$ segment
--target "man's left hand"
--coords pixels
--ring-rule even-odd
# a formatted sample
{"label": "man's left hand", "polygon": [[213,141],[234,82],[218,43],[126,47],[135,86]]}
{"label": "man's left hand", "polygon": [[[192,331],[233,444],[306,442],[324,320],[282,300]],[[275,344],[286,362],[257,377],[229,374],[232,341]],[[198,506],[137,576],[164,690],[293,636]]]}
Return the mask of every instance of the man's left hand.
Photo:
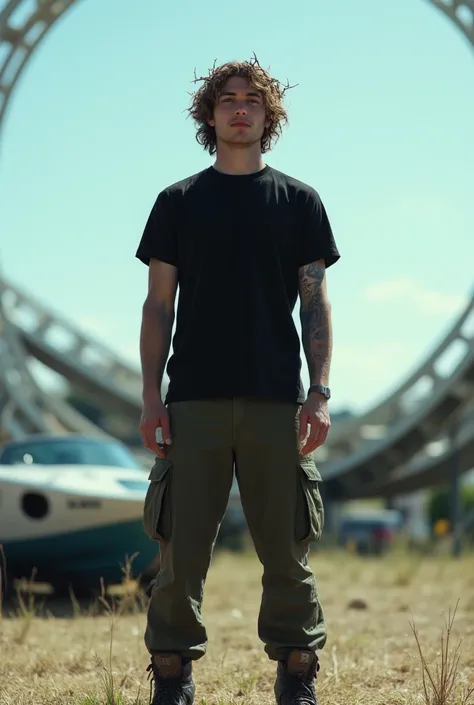
{"label": "man's left hand", "polygon": [[300,447],[304,443],[301,449],[301,455],[307,455],[325,443],[331,425],[327,399],[316,393],[311,393],[301,408],[299,419],[299,431],[298,440]]}

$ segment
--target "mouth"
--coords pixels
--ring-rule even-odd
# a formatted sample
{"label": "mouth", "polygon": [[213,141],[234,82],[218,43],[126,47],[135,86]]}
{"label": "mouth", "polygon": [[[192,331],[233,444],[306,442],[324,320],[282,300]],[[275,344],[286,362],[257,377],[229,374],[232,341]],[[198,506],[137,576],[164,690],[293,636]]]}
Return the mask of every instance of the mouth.
{"label": "mouth", "polygon": [[250,127],[250,124],[244,121],[235,121],[231,123],[231,126],[238,127]]}

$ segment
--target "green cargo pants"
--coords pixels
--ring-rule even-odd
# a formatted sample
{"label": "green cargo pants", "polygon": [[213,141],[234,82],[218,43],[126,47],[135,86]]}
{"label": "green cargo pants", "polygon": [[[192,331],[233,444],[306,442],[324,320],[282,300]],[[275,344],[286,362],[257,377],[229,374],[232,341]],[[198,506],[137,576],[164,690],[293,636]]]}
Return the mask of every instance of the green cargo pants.
{"label": "green cargo pants", "polygon": [[165,459],[157,458],[149,477],[150,483],[144,505],[144,528],[150,539],[160,541],[161,564],[148,609],[145,645],[150,653],[174,652],[195,661],[206,653],[207,635],[201,613],[204,586],[218,530],[226,509],[235,467],[243,507],[258,557],[263,566],[263,593],[258,623],[258,634],[270,659],[279,660],[294,648],[315,650],[323,648],[326,641],[326,627],[316,588],[315,578],[307,562],[311,543],[319,539],[324,525],[324,512],[318,484],[321,478],[312,457],[299,455],[297,444],[299,405],[236,398],[220,400],[176,402],[168,405],[172,440]]}

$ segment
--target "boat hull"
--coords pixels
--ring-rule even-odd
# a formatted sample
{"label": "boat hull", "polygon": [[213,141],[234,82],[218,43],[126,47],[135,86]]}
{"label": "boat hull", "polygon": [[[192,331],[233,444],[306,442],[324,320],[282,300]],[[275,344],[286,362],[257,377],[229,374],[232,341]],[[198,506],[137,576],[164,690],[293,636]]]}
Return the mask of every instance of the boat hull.
{"label": "boat hull", "polygon": [[141,519],[51,535],[35,539],[7,541],[3,545],[8,573],[17,578],[30,578],[34,570],[34,581],[49,583],[57,587],[71,585],[86,589],[100,589],[102,579],[106,585],[117,584],[123,581],[126,569],[130,568],[129,577],[136,579],[145,573],[156,559],[159,546],[144,534]]}
{"label": "boat hull", "polygon": [[34,570],[34,580],[51,583],[55,586],[71,585],[80,588],[100,588],[101,579],[107,584],[121,583],[125,574],[135,579],[144,573],[148,575],[157,558],[158,544],[148,538],[144,531],[142,520],[143,505],[148,482],[143,472],[106,468],[64,468],[24,470],[18,468],[0,471],[0,540],[5,556],[7,574],[16,578],[30,578]]}

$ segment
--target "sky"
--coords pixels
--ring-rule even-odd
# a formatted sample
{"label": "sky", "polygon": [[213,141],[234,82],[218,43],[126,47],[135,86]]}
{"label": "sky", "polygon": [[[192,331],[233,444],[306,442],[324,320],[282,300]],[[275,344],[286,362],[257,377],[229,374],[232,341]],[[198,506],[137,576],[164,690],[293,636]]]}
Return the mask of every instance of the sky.
{"label": "sky", "polygon": [[[212,0],[208,2],[141,0],[78,0],[48,33],[24,71],[9,106],[0,136],[0,263],[6,276],[37,300],[92,334],[139,370],[139,332],[147,282],[147,269],[134,255],[152,204],[161,189],[212,164],[212,158],[195,142],[195,126],[186,115],[194,74],[203,75],[214,62],[249,58],[253,53],[276,77],[295,85],[286,95],[290,121],[276,147],[265,157],[266,163],[314,186],[326,206],[342,259],[328,271],[328,289],[332,307],[334,346],[330,380],[333,410],[365,411],[396,387],[446,333],[472,291],[474,253],[472,184],[474,104],[474,53],[466,38],[427,0],[336,0],[256,1],[238,6]],[[303,357],[303,380],[309,382]]]}

